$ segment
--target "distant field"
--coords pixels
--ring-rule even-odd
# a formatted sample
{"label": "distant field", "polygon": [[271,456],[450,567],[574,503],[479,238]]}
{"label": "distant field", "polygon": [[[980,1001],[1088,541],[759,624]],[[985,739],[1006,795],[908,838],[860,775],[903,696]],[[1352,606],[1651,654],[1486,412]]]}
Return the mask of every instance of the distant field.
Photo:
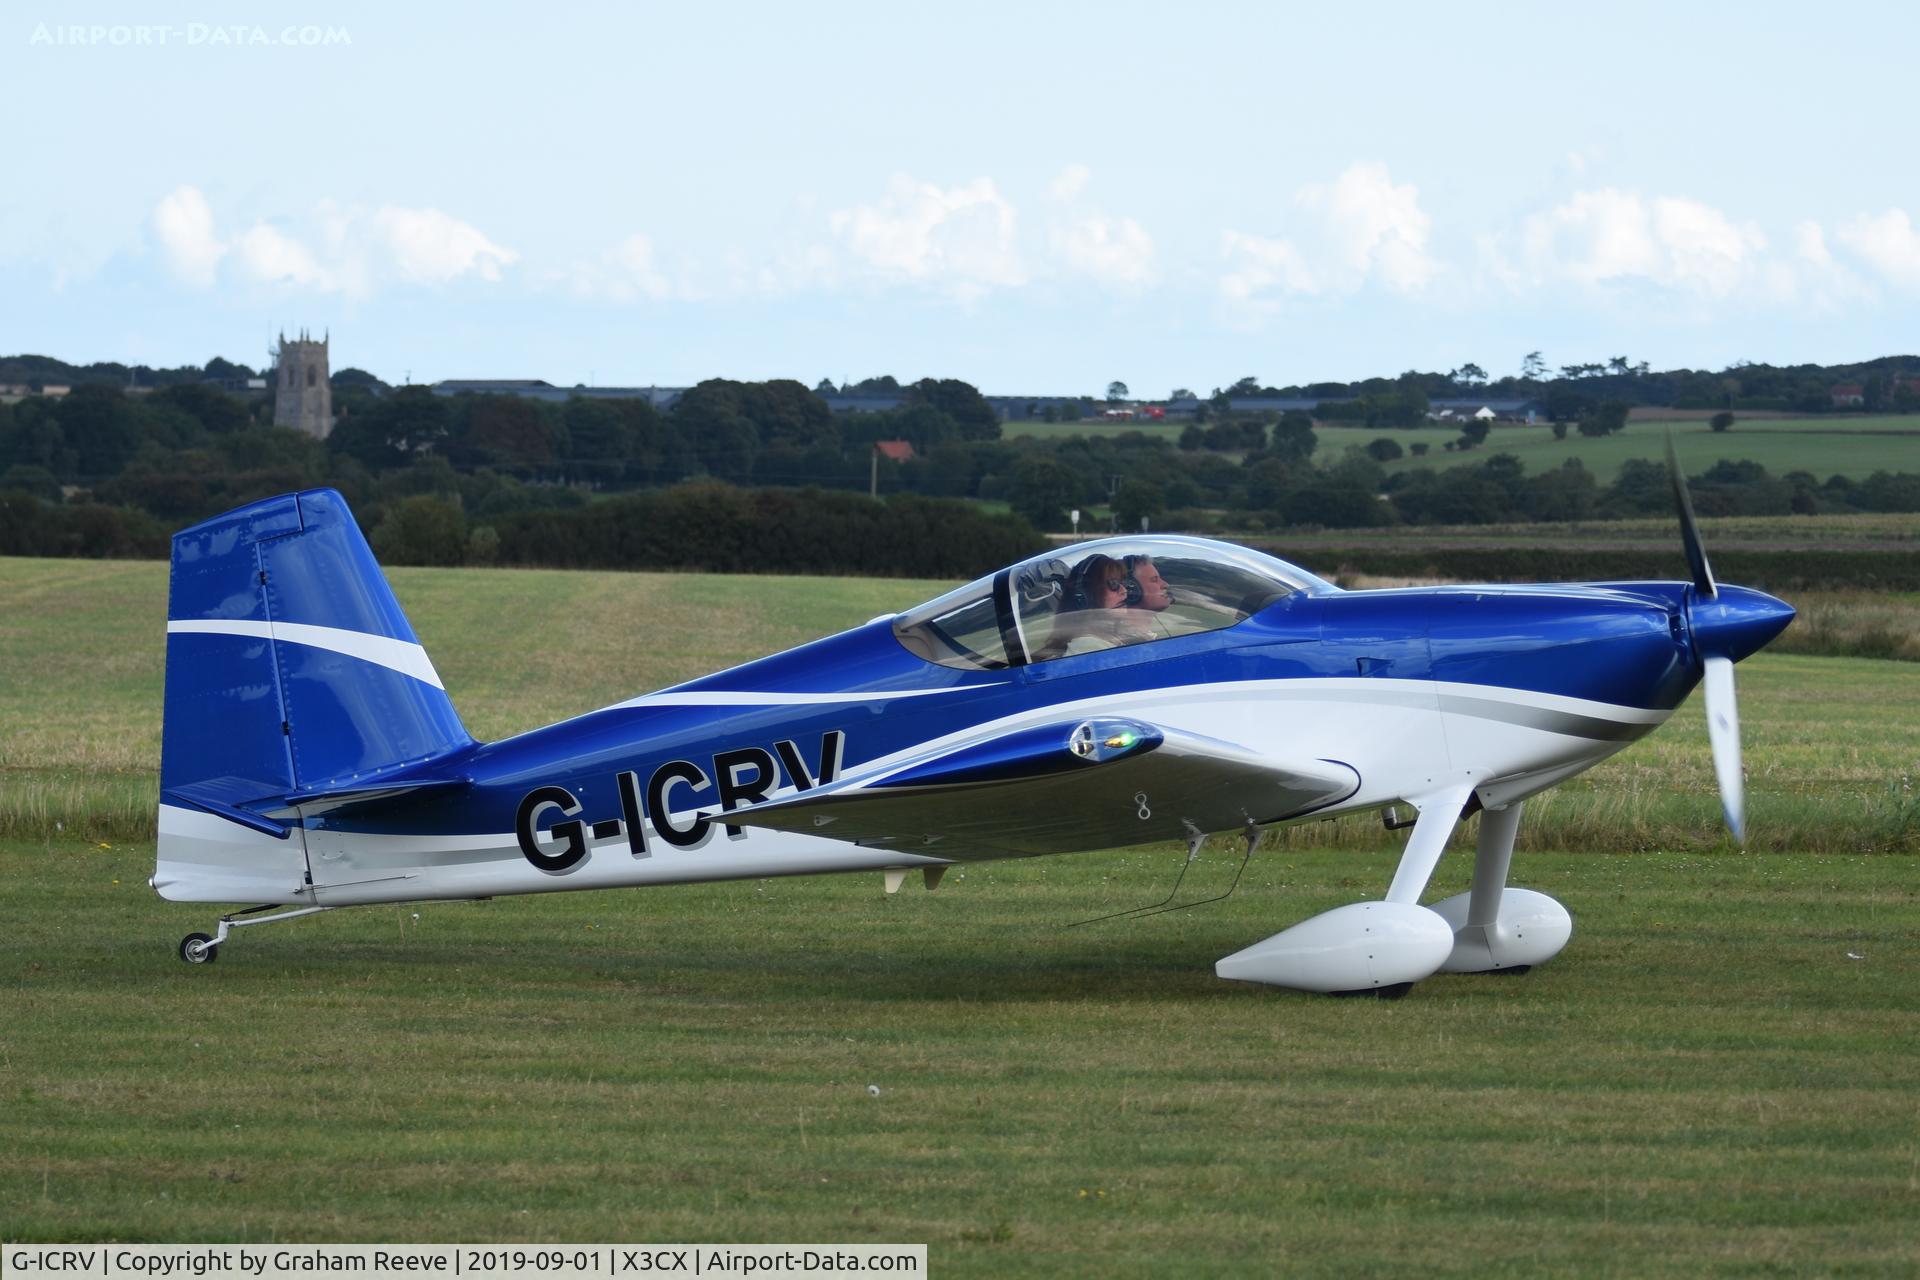
{"label": "distant field", "polygon": [[[1920,417],[1775,419],[1739,423],[1729,432],[1715,433],[1703,422],[1672,423],[1677,452],[1684,470],[1697,474],[1721,459],[1757,461],[1775,475],[1806,469],[1822,480],[1837,473],[1860,480],[1878,470],[1920,472]],[[1422,438],[1431,442],[1430,456],[1420,461],[1410,457],[1389,465],[1389,470],[1418,465],[1442,466],[1502,452],[1514,454],[1532,474],[1557,467],[1575,457],[1604,484],[1630,459],[1663,460],[1668,423],[1632,422],[1620,433],[1592,440],[1570,428],[1564,441],[1554,439],[1550,426],[1495,426],[1485,445],[1462,458],[1444,452],[1444,441],[1458,435],[1457,429],[1422,429],[1400,432],[1346,428],[1315,428],[1321,439],[1322,458],[1339,455],[1347,445],[1388,435],[1405,445]]]}
{"label": "distant field", "polygon": [[[1495,425],[1484,447],[1462,456],[1446,452],[1443,445],[1459,435],[1459,427],[1435,425],[1414,429],[1371,428],[1328,424],[1316,425],[1319,463],[1337,461],[1347,449],[1386,436],[1406,447],[1421,441],[1431,446],[1426,458],[1407,457],[1389,465],[1389,471],[1419,466],[1441,467],[1478,461],[1498,451],[1514,454],[1531,473],[1553,468],[1576,456],[1604,484],[1630,459],[1663,460],[1666,434],[1671,425],[1683,467],[1696,474],[1722,459],[1755,460],[1777,475],[1800,468],[1824,479],[1836,473],[1860,480],[1877,470],[1920,472],[1920,416],[1741,419],[1729,433],[1713,433],[1703,421],[1633,421],[1620,433],[1596,440],[1583,437],[1570,427],[1564,440],[1555,440],[1549,425]],[[1003,430],[1008,438],[1064,439],[1074,436],[1111,436],[1134,430],[1176,442],[1185,424],[1109,423],[1089,420],[1078,423],[1009,423]]]}
{"label": "distant field", "polygon": [[[1297,548],[1374,543],[1404,547],[1559,545],[1593,548],[1678,549],[1678,525],[1673,515],[1633,519],[1475,525],[1403,525],[1380,528],[1288,531],[1271,536]],[[1893,553],[1920,552],[1920,513],[1878,513],[1866,514],[1702,518],[1699,522],[1707,548],[1884,550]]]}
{"label": "distant field", "polygon": [[[1427,580],[1520,582],[1625,579],[1668,579],[1684,575],[1676,524],[1670,516],[1630,520],[1472,526],[1409,526],[1340,530],[1287,530],[1239,535],[1248,543],[1342,581],[1353,575]],[[1761,587],[1800,602],[1835,592],[1920,592],[1920,514],[1893,514],[1714,518],[1701,521],[1715,571],[1722,580]]]}
{"label": "distant field", "polygon": [[[504,570],[394,569],[390,577],[470,730],[483,740],[512,734],[809,640],[917,603],[950,583]],[[166,567],[158,563],[0,559],[0,669],[27,675],[0,683],[0,836],[50,837],[58,828],[111,840],[151,838],[157,794]],[[1920,847],[1920,813],[1899,781],[1920,774],[1920,665],[1791,655],[1783,648],[1741,665],[1742,712],[1748,736],[1756,848],[1837,851]],[[1725,844],[1697,699],[1665,729],[1538,803],[1528,836],[1534,846],[1573,849],[1718,848]],[[1912,598],[1892,596],[1866,603],[1800,599],[1799,605],[1838,608],[1828,627],[1902,626],[1920,617]],[[1372,847],[1378,826],[1355,819],[1317,832],[1316,841]]]}
{"label": "distant field", "polygon": [[1046,423],[1042,422],[1007,422],[1002,425],[1002,436],[1009,439],[1032,438],[1046,440],[1057,440],[1075,437],[1099,437],[1120,435],[1132,432],[1176,442],[1188,422],[1109,422],[1095,417],[1075,422]]}

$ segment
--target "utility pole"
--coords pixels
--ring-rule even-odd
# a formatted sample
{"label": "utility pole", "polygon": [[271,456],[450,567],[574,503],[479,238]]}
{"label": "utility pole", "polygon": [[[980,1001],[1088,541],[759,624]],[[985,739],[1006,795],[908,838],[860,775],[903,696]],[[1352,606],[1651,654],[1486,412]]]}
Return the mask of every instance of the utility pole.
{"label": "utility pole", "polygon": [[876,442],[870,449],[870,498],[877,500],[877,480],[879,448]]}

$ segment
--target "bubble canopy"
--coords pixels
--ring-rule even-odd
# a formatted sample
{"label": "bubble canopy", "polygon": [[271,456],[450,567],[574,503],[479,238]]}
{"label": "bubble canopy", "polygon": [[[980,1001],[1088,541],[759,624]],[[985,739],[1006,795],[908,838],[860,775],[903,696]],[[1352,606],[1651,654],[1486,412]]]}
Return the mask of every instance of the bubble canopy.
{"label": "bubble canopy", "polygon": [[926,661],[963,669],[1002,669],[1229,627],[1287,595],[1334,593],[1337,587],[1287,562],[1246,548],[1204,539],[1164,536],[1103,539],[1051,550],[980,579],[898,616],[892,626],[903,647]]}

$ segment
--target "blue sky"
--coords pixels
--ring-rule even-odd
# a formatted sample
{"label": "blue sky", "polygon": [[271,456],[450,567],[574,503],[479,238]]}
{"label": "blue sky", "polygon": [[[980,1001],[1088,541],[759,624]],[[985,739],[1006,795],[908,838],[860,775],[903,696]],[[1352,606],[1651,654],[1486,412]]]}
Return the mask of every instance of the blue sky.
{"label": "blue sky", "polygon": [[257,365],[279,329],[332,330],[335,359],[395,381],[484,376],[676,386],[706,377],[958,376],[1000,392],[1099,392],[1116,377],[1142,395],[1223,385],[1249,373],[1271,384],[1479,364],[1499,376],[1537,348],[1555,365],[1624,355],[1662,367],[1855,359],[1920,349],[1920,171],[1909,80],[1920,10],[1900,5],[1267,5],[1239,4],[413,6],[28,3],[0,16],[0,102],[14,127],[0,197],[0,351],[169,365],[222,355]]}

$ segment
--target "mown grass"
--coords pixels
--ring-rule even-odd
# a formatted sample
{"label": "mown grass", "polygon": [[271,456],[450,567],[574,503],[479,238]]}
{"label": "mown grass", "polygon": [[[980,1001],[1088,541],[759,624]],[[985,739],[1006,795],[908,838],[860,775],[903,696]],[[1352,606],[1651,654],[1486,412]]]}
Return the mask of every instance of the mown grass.
{"label": "mown grass", "polygon": [[[0,1239],[926,1240],[940,1274],[1693,1274],[1701,1270],[1910,1274],[1920,1263],[1920,897],[1905,858],[1521,854],[1516,878],[1567,901],[1579,923],[1567,953],[1525,978],[1433,978],[1399,1004],[1333,1001],[1218,982],[1211,961],[1312,912],[1381,892],[1394,857],[1277,846],[1259,855],[1236,896],[1201,911],[1074,930],[1062,924],[1159,898],[1180,855],[1141,851],[969,868],[935,892],[883,896],[876,876],[844,877],[349,911],[238,935],[217,966],[182,966],[171,945],[212,912],[158,902],[142,887],[149,849],[0,841],[6,1018],[0,1024]],[[1189,889],[1223,890],[1238,855],[1219,849],[1195,866]],[[1471,858],[1445,860],[1434,893],[1463,888]]]}
{"label": "mown grass", "polygon": [[[0,1239],[926,1240],[940,1274],[1621,1274],[1912,1272],[1920,1265],[1920,895],[1910,860],[1865,851],[1915,848],[1916,667],[1772,653],[1740,667],[1756,844],[1792,854],[1739,854],[1724,842],[1698,705],[1631,751],[1530,805],[1515,880],[1561,897],[1578,917],[1568,953],[1525,978],[1433,978],[1400,1004],[1323,1000],[1217,982],[1211,961],[1314,912],[1382,892],[1400,839],[1358,820],[1276,833],[1225,903],[1131,923],[1060,926],[1161,898],[1181,858],[1171,847],[957,869],[938,893],[881,894],[877,876],[824,878],[345,911],[237,935],[218,965],[191,969],[171,957],[179,935],[211,925],[213,909],[159,902],[146,888],[160,698],[164,565],[0,560],[0,1121]],[[928,596],[940,583],[395,569],[395,586],[474,732],[496,737],[804,640]],[[1185,884],[1194,898],[1224,891],[1239,859],[1228,841],[1208,848]],[[1464,889],[1472,858],[1444,858],[1430,898]]]}
{"label": "mown grass", "polygon": [[[516,733],[817,637],[927,598],[945,583],[499,570],[394,569],[394,585],[471,731],[484,740]],[[0,835],[45,840],[65,833],[111,841],[152,839],[157,795],[166,575],[159,563],[0,560],[0,735]],[[1920,669],[1901,663],[1830,660],[1781,652],[1760,655],[1740,667],[1753,839],[1758,849],[1844,852],[1920,848],[1912,786],[1920,771]],[[1694,698],[1660,732],[1536,803],[1528,825],[1536,847],[1573,849],[1714,848],[1724,841],[1699,700]],[[1920,604],[1910,596],[1841,598],[1814,607],[1811,632],[1823,645],[1907,657]],[[1369,847],[1378,837],[1372,822],[1357,819],[1319,829],[1317,839],[1341,847]]]}

